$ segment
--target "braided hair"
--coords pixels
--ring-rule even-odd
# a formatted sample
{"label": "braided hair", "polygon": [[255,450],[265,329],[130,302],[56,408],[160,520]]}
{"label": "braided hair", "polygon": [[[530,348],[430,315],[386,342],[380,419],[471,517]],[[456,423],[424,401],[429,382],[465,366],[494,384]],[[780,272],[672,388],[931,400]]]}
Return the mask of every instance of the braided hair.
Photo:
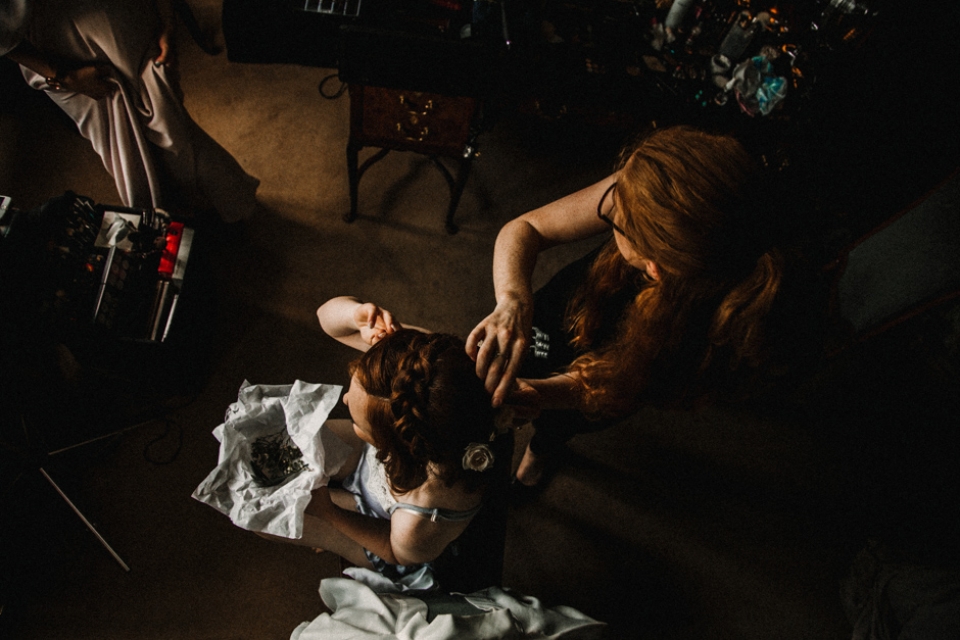
{"label": "braided hair", "polygon": [[464,469],[462,461],[466,448],[472,443],[488,443],[494,428],[494,416],[489,395],[475,372],[475,365],[465,352],[463,340],[453,335],[402,329],[382,339],[351,365],[351,372],[365,391],[378,401],[370,403],[370,422],[378,459],[383,463],[392,489],[399,494],[406,493],[422,485],[431,473],[449,486],[462,482],[467,492],[474,492],[485,485],[491,474]]}

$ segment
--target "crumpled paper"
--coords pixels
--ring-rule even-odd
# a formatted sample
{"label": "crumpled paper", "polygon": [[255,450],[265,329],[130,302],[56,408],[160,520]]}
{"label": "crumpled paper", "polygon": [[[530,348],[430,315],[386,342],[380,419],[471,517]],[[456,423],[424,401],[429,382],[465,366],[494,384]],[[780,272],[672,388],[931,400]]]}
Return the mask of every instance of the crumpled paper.
{"label": "crumpled paper", "polygon": [[[297,380],[291,385],[252,385],[246,380],[241,387],[237,401],[229,406],[223,423],[214,429],[213,434],[221,444],[217,466],[193,492],[192,497],[229,516],[232,522],[243,529],[296,539],[302,536],[304,513],[314,489],[325,485],[339,471],[352,449],[323,424],[339,399],[343,387],[335,385],[312,384]],[[289,476],[279,470],[277,464],[264,464],[263,451],[267,445],[277,450],[278,442],[282,442],[285,455],[283,467],[289,471]]]}

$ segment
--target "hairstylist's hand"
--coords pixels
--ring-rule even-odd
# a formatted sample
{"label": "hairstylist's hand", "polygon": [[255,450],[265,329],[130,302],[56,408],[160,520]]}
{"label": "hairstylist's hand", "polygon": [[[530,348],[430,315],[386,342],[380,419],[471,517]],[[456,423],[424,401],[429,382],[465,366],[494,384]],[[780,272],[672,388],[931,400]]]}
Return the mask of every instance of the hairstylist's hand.
{"label": "hairstylist's hand", "polygon": [[95,64],[85,65],[69,71],[63,74],[58,86],[53,87],[57,89],[84,94],[93,99],[98,100],[113,94],[119,86],[113,80],[113,69],[109,64]]}
{"label": "hairstylist's hand", "polygon": [[372,346],[382,339],[400,329],[401,325],[395,320],[390,312],[370,302],[358,305],[354,310],[353,317],[362,340]]}
{"label": "hairstylist's hand", "polygon": [[532,329],[532,302],[515,298],[508,298],[498,303],[494,311],[477,325],[467,338],[466,345],[467,354],[476,362],[476,371],[479,378],[483,380],[486,388],[493,396],[492,402],[495,407],[500,406],[513,386],[527,349]]}
{"label": "hairstylist's hand", "polygon": [[504,406],[511,409],[514,426],[520,426],[538,417],[541,411],[542,400],[539,391],[532,386],[523,379],[517,379],[504,401]]}

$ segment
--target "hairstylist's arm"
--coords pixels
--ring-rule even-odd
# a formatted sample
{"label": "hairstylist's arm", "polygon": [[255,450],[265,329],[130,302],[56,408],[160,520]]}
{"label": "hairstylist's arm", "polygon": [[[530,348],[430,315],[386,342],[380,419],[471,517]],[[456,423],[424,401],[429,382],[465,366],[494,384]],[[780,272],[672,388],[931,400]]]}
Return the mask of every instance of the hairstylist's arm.
{"label": "hairstylist's arm", "polygon": [[493,397],[493,405],[498,406],[503,403],[515,380],[530,340],[533,314],[532,276],[539,253],[551,247],[587,238],[607,231],[607,225],[596,216],[597,203],[616,176],[610,176],[595,184],[520,216],[506,224],[497,235],[493,261],[493,279],[497,305],[493,312],[481,321],[468,336],[466,346],[467,354],[477,362],[476,371]]}
{"label": "hairstylist's arm", "polygon": [[574,374],[559,374],[549,378],[537,379],[517,378],[513,389],[505,396],[504,405],[511,407],[514,411],[514,420],[531,420],[537,417],[543,409],[580,409],[580,389]]}

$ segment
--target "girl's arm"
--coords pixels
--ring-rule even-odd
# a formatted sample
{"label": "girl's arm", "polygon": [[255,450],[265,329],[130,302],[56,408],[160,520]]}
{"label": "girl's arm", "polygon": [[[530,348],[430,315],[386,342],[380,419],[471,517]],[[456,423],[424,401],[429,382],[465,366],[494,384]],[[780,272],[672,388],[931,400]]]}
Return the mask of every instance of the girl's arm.
{"label": "girl's arm", "polygon": [[428,329],[408,324],[402,325],[394,317],[392,313],[371,302],[365,303],[353,296],[341,296],[332,299],[322,305],[316,312],[321,326],[326,333],[341,342],[361,351],[366,351],[380,340],[402,328],[412,329],[426,333],[432,333]]}
{"label": "girl's arm", "polygon": [[328,335],[345,344],[361,351],[365,351],[378,341],[402,327],[389,312],[372,303],[364,303],[353,296],[340,296],[327,301],[317,311],[317,316],[322,328]]}
{"label": "girl's arm", "polygon": [[313,491],[313,497],[307,508],[306,513],[324,520],[352,540],[391,564],[400,564],[394,554],[390,545],[390,521],[364,515],[358,512],[342,508],[334,503],[327,487],[321,487]]}
{"label": "girl's arm", "polygon": [[461,532],[462,528],[433,522],[419,515],[398,509],[389,520],[367,516],[355,511],[342,508],[334,503],[327,488],[323,487],[312,492],[314,497],[307,509],[307,513],[325,520],[341,533],[390,564],[407,565],[428,562],[439,556],[450,542]]}

